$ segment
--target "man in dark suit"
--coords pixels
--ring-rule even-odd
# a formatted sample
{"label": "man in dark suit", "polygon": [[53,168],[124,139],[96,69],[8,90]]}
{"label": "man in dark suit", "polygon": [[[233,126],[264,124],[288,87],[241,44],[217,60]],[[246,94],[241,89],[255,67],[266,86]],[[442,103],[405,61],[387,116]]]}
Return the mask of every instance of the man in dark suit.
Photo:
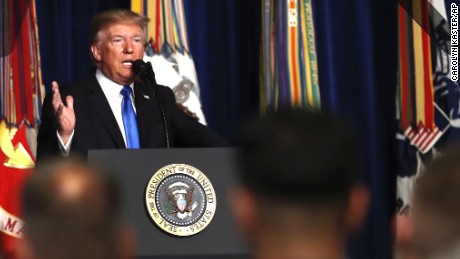
{"label": "man in dark suit", "polygon": [[[148,18],[139,15],[128,10],[110,10],[94,17],[91,27],[91,49],[92,57],[97,67],[95,75],[83,82],[71,84],[60,89],[56,81],[52,83],[53,94],[46,96],[42,111],[42,122],[38,136],[37,161],[44,157],[59,154],[67,155],[72,154],[83,154],[90,149],[137,148],[149,148],[178,146],[183,147],[192,146],[196,147],[217,146],[225,146],[226,142],[219,136],[184,113],[176,107],[174,95],[169,88],[141,82],[133,72],[133,61],[143,58],[146,39]],[[126,123],[122,106],[135,111],[134,123]],[[134,125],[135,137],[130,134]],[[134,145],[130,144],[131,138],[134,138]],[[126,96],[121,95],[126,90]],[[66,96],[65,100],[60,96]]]}

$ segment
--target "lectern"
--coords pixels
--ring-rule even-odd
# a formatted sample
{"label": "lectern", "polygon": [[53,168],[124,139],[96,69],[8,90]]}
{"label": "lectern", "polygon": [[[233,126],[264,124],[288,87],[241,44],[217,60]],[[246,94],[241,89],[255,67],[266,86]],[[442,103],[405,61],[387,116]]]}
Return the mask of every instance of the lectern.
{"label": "lectern", "polygon": [[[229,193],[234,183],[237,167],[235,163],[235,149],[231,148],[175,148],[173,149],[106,150],[89,150],[88,155],[89,163],[103,165],[116,173],[121,183],[124,208],[123,215],[126,221],[132,225],[137,233],[137,258],[249,258],[247,248],[243,245],[243,240],[233,219],[229,204]],[[155,224],[150,215],[148,206],[146,204],[146,191],[154,174],[162,168],[172,164],[184,164],[196,168],[207,176],[215,191],[216,207],[212,220],[206,228],[197,234],[185,237],[169,234]],[[190,211],[196,206],[189,205]],[[162,176],[157,183],[160,184]],[[182,197],[186,197],[186,191]]]}

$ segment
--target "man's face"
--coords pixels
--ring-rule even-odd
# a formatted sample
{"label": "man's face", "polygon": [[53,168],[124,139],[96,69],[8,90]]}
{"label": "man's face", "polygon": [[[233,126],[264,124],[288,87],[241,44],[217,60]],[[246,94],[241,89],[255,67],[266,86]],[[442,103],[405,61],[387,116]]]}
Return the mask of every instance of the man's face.
{"label": "man's face", "polygon": [[134,75],[132,69],[132,65],[133,61],[143,58],[144,51],[143,30],[136,24],[126,24],[122,23],[109,25],[107,29],[104,32],[99,42],[92,45],[91,50],[95,59],[104,75],[113,81],[121,85],[126,85],[132,83],[134,79]]}

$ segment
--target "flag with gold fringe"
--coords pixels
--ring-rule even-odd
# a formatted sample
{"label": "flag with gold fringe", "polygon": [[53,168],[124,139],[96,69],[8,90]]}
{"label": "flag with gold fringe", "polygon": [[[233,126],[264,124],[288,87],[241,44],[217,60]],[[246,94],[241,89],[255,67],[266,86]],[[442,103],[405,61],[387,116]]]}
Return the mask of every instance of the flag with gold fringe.
{"label": "flag with gold fringe", "polygon": [[31,172],[35,164],[36,130],[39,123],[41,106],[44,90],[41,80],[37,26],[34,0],[2,0],[0,7],[0,91],[0,179],[0,257],[13,258],[16,241],[24,234],[24,224],[21,219],[20,202],[20,194],[23,182]]}
{"label": "flag with gold fringe", "polygon": [[438,150],[445,145],[460,139],[460,94],[458,82],[450,80],[450,42],[448,9],[444,0],[398,0],[398,30],[399,52],[398,81],[396,95],[396,118],[399,124],[399,128],[396,137],[398,145],[397,192],[397,210],[398,216],[408,215],[411,208],[412,191],[418,176],[422,173],[425,163],[433,157],[439,154]]}
{"label": "flag with gold fringe", "polygon": [[263,113],[268,109],[277,109],[278,107],[289,106],[309,107],[315,109],[320,109],[320,96],[318,78],[312,5],[311,0],[262,0],[262,30],[260,84],[260,90],[261,110]]}
{"label": "flag with gold fringe", "polygon": [[181,108],[188,114],[198,119],[201,124],[207,124],[201,106],[199,86],[194,64],[188,44],[188,39],[183,0],[131,0],[131,9],[136,12],[150,18],[150,22],[148,28],[148,45],[144,57],[144,61],[150,62],[155,73],[157,83],[163,85],[170,87],[175,93],[177,105]]}

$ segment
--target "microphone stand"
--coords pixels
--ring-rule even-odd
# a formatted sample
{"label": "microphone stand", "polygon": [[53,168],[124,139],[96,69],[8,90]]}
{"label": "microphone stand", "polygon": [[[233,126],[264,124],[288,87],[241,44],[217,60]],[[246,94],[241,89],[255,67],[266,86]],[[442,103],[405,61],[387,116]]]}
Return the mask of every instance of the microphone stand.
{"label": "microphone stand", "polygon": [[170,149],[170,142],[169,135],[168,126],[166,118],[166,114],[164,110],[163,106],[160,100],[161,100],[161,95],[158,89],[158,86],[156,82],[155,75],[150,62],[146,62],[144,67],[139,74],[141,79],[153,87],[153,91],[154,97],[158,104],[162,116],[165,133],[166,143],[166,148]]}

